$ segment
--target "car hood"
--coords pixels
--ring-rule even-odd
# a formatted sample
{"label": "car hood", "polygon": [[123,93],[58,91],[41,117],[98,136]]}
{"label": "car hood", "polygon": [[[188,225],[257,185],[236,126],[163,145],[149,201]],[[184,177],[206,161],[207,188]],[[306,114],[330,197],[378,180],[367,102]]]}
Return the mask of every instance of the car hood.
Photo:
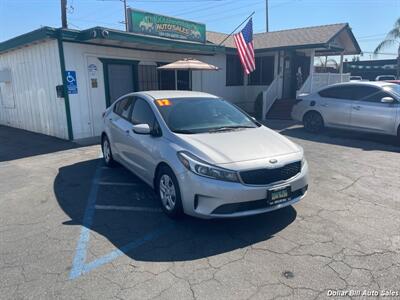
{"label": "car hood", "polygon": [[217,164],[227,164],[235,162],[246,161],[279,156],[301,151],[301,148],[283,136],[268,128],[262,126],[257,128],[245,129],[212,133],[205,133],[189,135],[177,134],[184,144],[184,148],[200,158],[210,163]]}

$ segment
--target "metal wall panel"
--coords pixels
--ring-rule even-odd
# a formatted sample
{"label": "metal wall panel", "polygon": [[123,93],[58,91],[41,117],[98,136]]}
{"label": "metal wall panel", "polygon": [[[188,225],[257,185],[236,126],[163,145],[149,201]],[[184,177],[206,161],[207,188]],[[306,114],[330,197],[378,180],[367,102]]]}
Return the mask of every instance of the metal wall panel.
{"label": "metal wall panel", "polygon": [[[51,40],[1,54],[0,55],[0,70],[10,68],[12,79],[10,83],[2,83],[2,85],[8,85],[7,89],[2,88],[0,92],[2,93],[0,99],[6,97],[8,100],[6,104],[0,102],[0,124],[11,126],[58,137],[64,139],[68,139],[67,125],[64,98],[57,98],[56,90],[56,86],[62,83],[58,46],[56,40]],[[10,97],[14,98],[14,106],[10,105]]]}

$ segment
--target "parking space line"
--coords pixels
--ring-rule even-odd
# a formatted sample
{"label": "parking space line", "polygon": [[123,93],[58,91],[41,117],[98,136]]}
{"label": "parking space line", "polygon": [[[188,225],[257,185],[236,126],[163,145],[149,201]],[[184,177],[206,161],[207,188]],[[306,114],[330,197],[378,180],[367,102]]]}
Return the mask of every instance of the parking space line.
{"label": "parking space line", "polygon": [[87,206],[84,214],[81,231],[75,252],[75,256],[73,260],[73,265],[70,274],[71,279],[79,277],[83,272],[86,260],[87,252],[87,246],[90,236],[90,227],[92,224],[95,211],[94,207],[96,202],[99,186],[100,185],[95,184],[99,179],[101,174],[101,170],[98,164],[92,181],[91,187],[88,198]]}
{"label": "parking space line", "polygon": [[95,205],[95,209],[102,210],[116,210],[129,211],[148,212],[152,212],[159,213],[163,211],[160,208],[144,207],[123,206],[107,205]]}
{"label": "parking space line", "polygon": [[128,207],[124,207],[120,209],[122,207],[114,206],[96,205],[100,184],[98,184],[101,176],[102,164],[101,161],[96,167],[95,173],[92,182],[82,223],[81,232],[77,244],[71,270],[69,276],[70,279],[76,279],[94,269],[110,262],[122,255],[137,248],[150,241],[156,239],[169,232],[175,227],[174,223],[166,222],[164,224],[160,224],[154,230],[144,234],[143,236],[130,242],[125,245],[114,250],[90,262],[86,262],[87,256],[87,249],[89,245],[91,227],[93,223],[94,216],[97,209],[111,209],[130,210],[158,212],[155,208],[148,208],[142,207],[138,208]]}

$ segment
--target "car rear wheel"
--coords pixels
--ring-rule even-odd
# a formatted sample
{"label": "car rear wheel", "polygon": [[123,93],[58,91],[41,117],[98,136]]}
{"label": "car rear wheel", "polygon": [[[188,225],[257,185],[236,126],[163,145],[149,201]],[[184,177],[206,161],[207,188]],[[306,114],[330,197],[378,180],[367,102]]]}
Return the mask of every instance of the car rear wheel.
{"label": "car rear wheel", "polygon": [[322,131],[324,127],[324,122],[322,117],[319,113],[315,111],[311,111],[306,114],[303,119],[304,128],[308,131],[313,133],[317,133]]}
{"label": "car rear wheel", "polygon": [[400,144],[400,124],[397,131],[397,142],[399,146]]}
{"label": "car rear wheel", "polygon": [[105,165],[109,167],[113,167],[115,166],[115,162],[113,158],[111,149],[111,145],[107,136],[104,136],[102,140],[102,146],[103,158]]}
{"label": "car rear wheel", "polygon": [[175,219],[182,217],[183,211],[180,190],[179,185],[175,175],[169,167],[163,166],[159,171],[157,176],[156,185],[156,191],[164,212],[170,217]]}

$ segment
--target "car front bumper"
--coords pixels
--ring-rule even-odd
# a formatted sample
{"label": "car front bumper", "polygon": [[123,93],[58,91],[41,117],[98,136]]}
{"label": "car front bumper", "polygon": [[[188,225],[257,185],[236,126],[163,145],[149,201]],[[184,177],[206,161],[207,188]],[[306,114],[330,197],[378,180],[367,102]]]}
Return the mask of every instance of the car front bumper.
{"label": "car front bumper", "polygon": [[[221,181],[199,176],[189,171],[184,172],[177,176],[181,192],[182,202],[185,213],[192,216],[203,218],[228,218],[241,217],[259,214],[279,209],[293,204],[301,200],[306,194],[308,186],[308,166],[307,162],[303,166],[301,172],[288,180],[267,185],[257,186],[246,185],[241,183],[236,183]],[[275,205],[269,206],[267,199],[267,191],[273,189],[278,189],[288,186],[291,188],[291,198],[287,201]]]}

